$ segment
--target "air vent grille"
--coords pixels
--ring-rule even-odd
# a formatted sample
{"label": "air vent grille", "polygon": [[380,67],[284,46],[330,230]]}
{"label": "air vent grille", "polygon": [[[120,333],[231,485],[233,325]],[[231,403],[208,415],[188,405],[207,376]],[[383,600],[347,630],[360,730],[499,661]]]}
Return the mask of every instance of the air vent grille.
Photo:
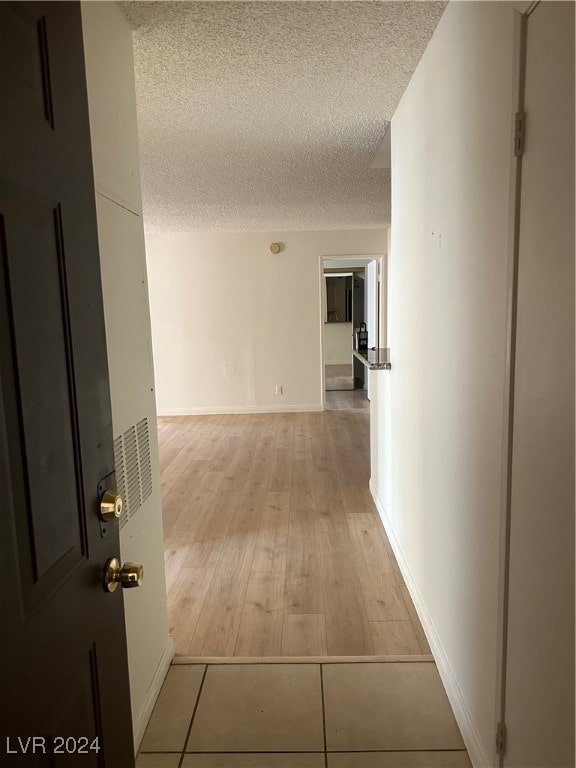
{"label": "air vent grille", "polygon": [[144,418],[114,440],[114,449],[117,490],[124,500],[123,510],[119,523],[120,528],[124,527],[128,520],[136,515],[139,510],[152,493],[153,488],[148,419]]}
{"label": "air vent grille", "polygon": [[124,526],[127,520],[127,511],[128,507],[127,500],[127,493],[125,479],[124,457],[122,448],[123,444],[123,436],[121,435],[114,440],[114,456],[116,479],[116,491],[122,498],[124,502],[119,524],[120,529]]}
{"label": "air vent grille", "polygon": [[150,449],[150,443],[148,425],[148,419],[144,418],[136,426],[140,466],[140,478],[142,503],[152,494],[152,471]]}

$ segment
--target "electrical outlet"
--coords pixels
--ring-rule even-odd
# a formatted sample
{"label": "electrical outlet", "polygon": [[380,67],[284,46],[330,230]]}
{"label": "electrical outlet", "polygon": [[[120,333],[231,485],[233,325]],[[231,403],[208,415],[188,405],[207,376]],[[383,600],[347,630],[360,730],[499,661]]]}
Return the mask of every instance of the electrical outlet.
{"label": "electrical outlet", "polygon": [[276,387],[276,395],[282,395],[283,393],[283,386],[277,384]]}

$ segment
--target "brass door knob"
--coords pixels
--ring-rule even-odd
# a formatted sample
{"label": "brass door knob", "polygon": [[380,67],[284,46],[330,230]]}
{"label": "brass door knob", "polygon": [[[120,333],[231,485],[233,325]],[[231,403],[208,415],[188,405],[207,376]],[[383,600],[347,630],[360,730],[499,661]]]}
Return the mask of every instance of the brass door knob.
{"label": "brass door knob", "polygon": [[107,490],[102,496],[100,504],[100,515],[102,520],[106,522],[111,520],[120,518],[122,512],[123,502],[122,497],[113,491]]}
{"label": "brass door knob", "polygon": [[103,583],[105,591],[110,592],[114,592],[119,584],[124,588],[130,588],[139,587],[143,581],[143,565],[139,563],[126,562],[122,567],[118,558],[111,558],[106,563],[103,576]]}

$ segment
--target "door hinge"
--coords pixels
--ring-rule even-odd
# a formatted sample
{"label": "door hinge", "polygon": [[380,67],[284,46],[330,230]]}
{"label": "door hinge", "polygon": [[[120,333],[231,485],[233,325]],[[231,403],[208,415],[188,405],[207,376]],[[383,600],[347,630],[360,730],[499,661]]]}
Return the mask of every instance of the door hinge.
{"label": "door hinge", "polygon": [[498,723],[496,735],[496,750],[498,755],[503,755],[505,751],[506,743],[506,728],[504,723]]}
{"label": "door hinge", "polygon": [[514,119],[514,136],[513,140],[514,156],[521,157],[524,151],[525,131],[525,112],[517,112]]}

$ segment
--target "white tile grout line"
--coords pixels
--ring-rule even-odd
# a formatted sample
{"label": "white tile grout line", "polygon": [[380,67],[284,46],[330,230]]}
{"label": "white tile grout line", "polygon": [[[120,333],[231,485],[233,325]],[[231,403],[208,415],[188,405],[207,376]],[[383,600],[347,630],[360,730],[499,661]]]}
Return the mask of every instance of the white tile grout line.
{"label": "white tile grout line", "polygon": [[324,688],[323,673],[323,665],[319,663],[320,671],[320,681],[321,693],[322,713],[323,736],[324,744],[324,768],[328,768],[327,738],[326,731],[326,721]]}
{"label": "white tile grout line", "polygon": [[182,768],[183,763],[186,753],[186,749],[191,732],[197,710],[200,700],[202,692],[208,669],[208,665],[206,665],[204,671],[201,683],[199,688],[198,693],[191,718],[190,723],[186,735],[181,753],[180,759],[178,763],[178,768]]}

